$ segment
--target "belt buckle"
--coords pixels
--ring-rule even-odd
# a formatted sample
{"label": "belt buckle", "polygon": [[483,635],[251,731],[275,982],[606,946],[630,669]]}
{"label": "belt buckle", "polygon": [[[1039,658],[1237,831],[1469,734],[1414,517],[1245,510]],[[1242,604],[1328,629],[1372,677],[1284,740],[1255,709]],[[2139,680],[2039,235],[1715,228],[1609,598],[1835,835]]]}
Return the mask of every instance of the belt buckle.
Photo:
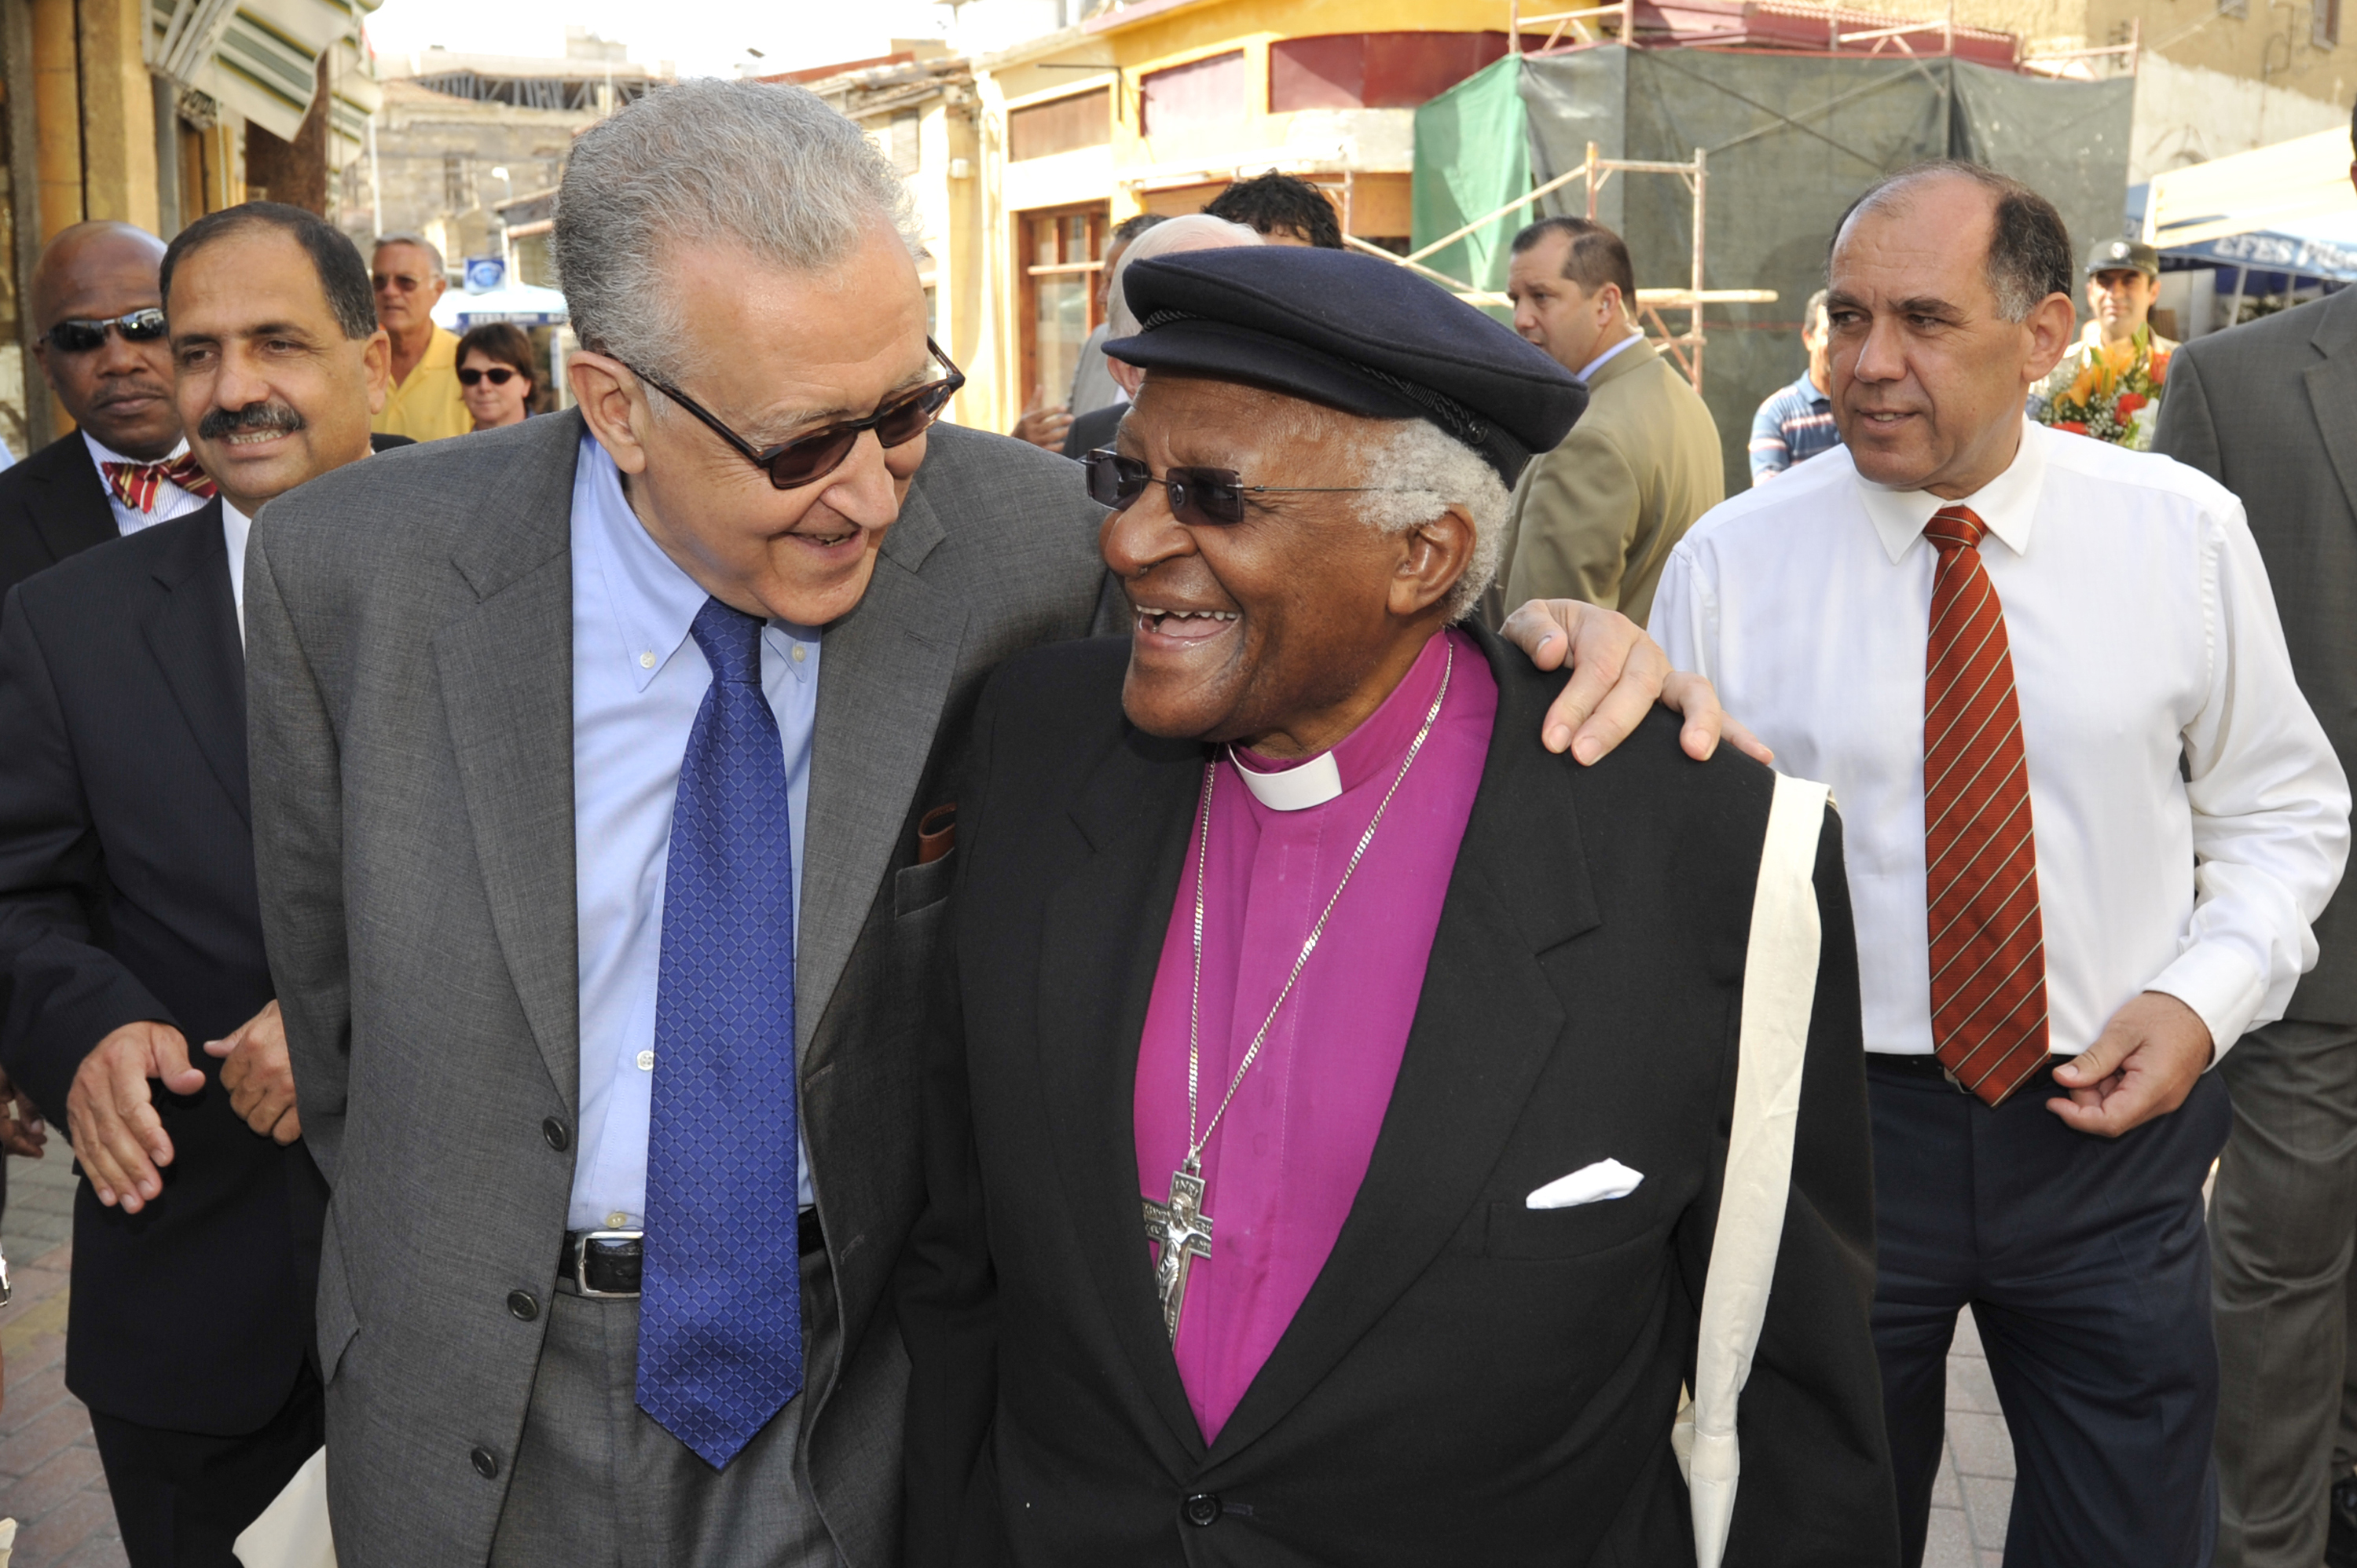
{"label": "belt buckle", "polygon": [[642,1291],[610,1291],[595,1288],[588,1283],[587,1262],[588,1246],[595,1241],[643,1241],[644,1230],[599,1230],[581,1232],[574,1242],[574,1275],[579,1293],[586,1297],[625,1298],[641,1296]]}

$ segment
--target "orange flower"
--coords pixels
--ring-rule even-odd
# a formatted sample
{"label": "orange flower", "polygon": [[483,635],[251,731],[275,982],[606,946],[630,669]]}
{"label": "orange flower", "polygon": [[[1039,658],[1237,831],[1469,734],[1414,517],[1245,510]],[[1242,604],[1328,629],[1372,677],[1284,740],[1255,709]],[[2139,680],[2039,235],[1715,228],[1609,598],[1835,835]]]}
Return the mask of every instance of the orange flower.
{"label": "orange flower", "polygon": [[2101,361],[2104,369],[2112,378],[2126,374],[2133,366],[2136,356],[2136,346],[2133,339],[2124,339],[2118,342],[2105,345],[2101,352]]}
{"label": "orange flower", "polygon": [[2089,402],[2096,388],[2099,378],[2097,367],[2092,362],[2083,367],[2073,381],[2067,394],[2068,401],[2083,405]]}
{"label": "orange flower", "polygon": [[2133,392],[2124,392],[2117,398],[2115,407],[2115,415],[2124,420],[2151,401],[2143,394]]}
{"label": "orange flower", "polygon": [[2152,385],[2157,388],[2164,384],[2171,355],[2166,350],[2159,350],[2152,354],[2147,364],[2147,379]]}
{"label": "orange flower", "polygon": [[2083,435],[2089,435],[2086,424],[2079,422],[2060,422],[2053,428]]}

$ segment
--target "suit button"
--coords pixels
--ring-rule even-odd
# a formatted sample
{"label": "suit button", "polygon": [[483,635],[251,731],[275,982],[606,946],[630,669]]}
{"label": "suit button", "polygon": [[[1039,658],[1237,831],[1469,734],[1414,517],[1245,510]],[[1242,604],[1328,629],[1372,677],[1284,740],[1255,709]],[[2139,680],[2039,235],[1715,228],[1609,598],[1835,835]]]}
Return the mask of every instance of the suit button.
{"label": "suit button", "polygon": [[496,1455],[487,1447],[478,1445],[470,1452],[470,1461],[477,1473],[486,1479],[495,1478],[500,1469],[499,1460]]}
{"label": "suit button", "polygon": [[514,1317],[524,1322],[531,1322],[536,1317],[538,1310],[537,1303],[533,1295],[518,1289],[506,1297],[508,1309]]}
{"label": "suit button", "polygon": [[552,1117],[544,1120],[541,1130],[547,1144],[553,1151],[563,1152],[567,1148],[569,1142],[568,1133],[563,1122],[555,1118]]}
{"label": "suit button", "polygon": [[1200,1493],[1188,1497],[1182,1505],[1181,1516],[1188,1524],[1199,1528],[1207,1528],[1217,1521],[1222,1512],[1222,1503],[1214,1494]]}

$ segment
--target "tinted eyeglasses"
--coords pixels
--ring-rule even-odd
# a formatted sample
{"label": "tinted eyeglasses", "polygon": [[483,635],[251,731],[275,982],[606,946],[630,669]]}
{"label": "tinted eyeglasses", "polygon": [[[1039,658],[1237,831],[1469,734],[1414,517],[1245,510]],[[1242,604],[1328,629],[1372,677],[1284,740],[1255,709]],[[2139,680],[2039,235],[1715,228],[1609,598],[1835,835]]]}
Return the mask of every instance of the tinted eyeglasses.
{"label": "tinted eyeglasses", "polygon": [[508,366],[487,368],[473,367],[459,369],[456,373],[462,386],[470,388],[488,379],[492,386],[504,386],[518,373]]}
{"label": "tinted eyeglasses", "polygon": [[874,431],[884,448],[897,447],[925,433],[965,381],[963,374],[929,338],[928,351],[948,372],[947,376],[893,396],[866,417],[832,424],[780,445],[757,449],[719,419],[677,389],[630,366],[634,373],[705,424],[754,466],[766,470],[773,486],[780,490],[798,488],[828,477],[846,460],[863,432]]}
{"label": "tinted eyeglasses", "polygon": [[1164,487],[1173,516],[1182,523],[1202,526],[1231,526],[1243,521],[1245,496],[1277,493],[1367,493],[1380,487],[1274,487],[1244,484],[1234,470],[1204,467],[1174,467],[1161,476],[1154,476],[1146,463],[1103,447],[1086,454],[1082,460],[1089,495],[1097,502],[1116,510],[1125,510],[1135,502],[1150,484]]}
{"label": "tinted eyeglasses", "polygon": [[148,307],[109,319],[70,319],[59,321],[44,335],[52,350],[80,356],[102,348],[110,330],[118,334],[125,342],[156,342],[167,337],[166,317],[161,308]]}

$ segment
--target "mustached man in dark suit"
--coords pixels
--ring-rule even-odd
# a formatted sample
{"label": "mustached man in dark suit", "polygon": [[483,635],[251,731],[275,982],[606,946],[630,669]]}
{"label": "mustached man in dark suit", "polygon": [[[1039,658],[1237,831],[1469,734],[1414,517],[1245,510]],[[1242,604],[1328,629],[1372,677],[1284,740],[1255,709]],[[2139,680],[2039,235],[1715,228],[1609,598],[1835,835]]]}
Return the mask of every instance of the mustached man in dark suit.
{"label": "mustached man in dark suit", "polygon": [[81,554],[16,586],[0,613],[0,728],[11,748],[0,789],[0,1062],[53,1123],[67,1127],[85,1181],[77,1195],[66,1383],[88,1405],[127,1552],[136,1568],[231,1565],[231,1544],[321,1442],[320,1384],[307,1362],[323,1187],[301,1140],[285,1037],[264,955],[248,818],[241,571],[251,518],[266,501],[316,475],[366,456],[388,365],[362,263],[342,234],[299,209],[256,202],[204,218],[183,231],[161,261],[180,421],[220,494],[195,511]]}
{"label": "mustached man in dark suit", "polygon": [[[1586,399],[1573,378],[1486,317],[1378,259],[1254,246],[1132,262],[1124,284],[1143,328],[1107,352],[1147,371],[1115,450],[1091,458],[1092,492],[1115,508],[1100,542],[1134,612],[1132,637],[1036,650],[1000,669],[975,717],[928,1091],[927,1199],[902,1275],[909,1380],[907,1560],[915,1564],[1892,1564],[1900,1537],[1871,1336],[1871,1188],[1854,946],[1837,832],[1821,793],[1734,756],[1691,761],[1663,711],[1592,768],[1547,752],[1532,735],[1554,682],[1463,619],[1500,564],[1511,475],[1561,438]],[[1683,1380],[1720,1406],[1694,1423],[1727,1455],[1738,1402],[1719,1379],[1710,1300],[1751,1247],[1781,1240],[1739,1398],[1741,1478],[1695,1447],[1691,1497],[1672,1435]],[[1814,996],[1785,1040],[1789,1174],[1731,1162],[1771,1119],[1744,1110],[1755,977],[1763,996]],[[1751,964],[1754,899],[1778,816],[1808,828],[1775,863],[1793,924],[1822,934],[1813,969]]]}

